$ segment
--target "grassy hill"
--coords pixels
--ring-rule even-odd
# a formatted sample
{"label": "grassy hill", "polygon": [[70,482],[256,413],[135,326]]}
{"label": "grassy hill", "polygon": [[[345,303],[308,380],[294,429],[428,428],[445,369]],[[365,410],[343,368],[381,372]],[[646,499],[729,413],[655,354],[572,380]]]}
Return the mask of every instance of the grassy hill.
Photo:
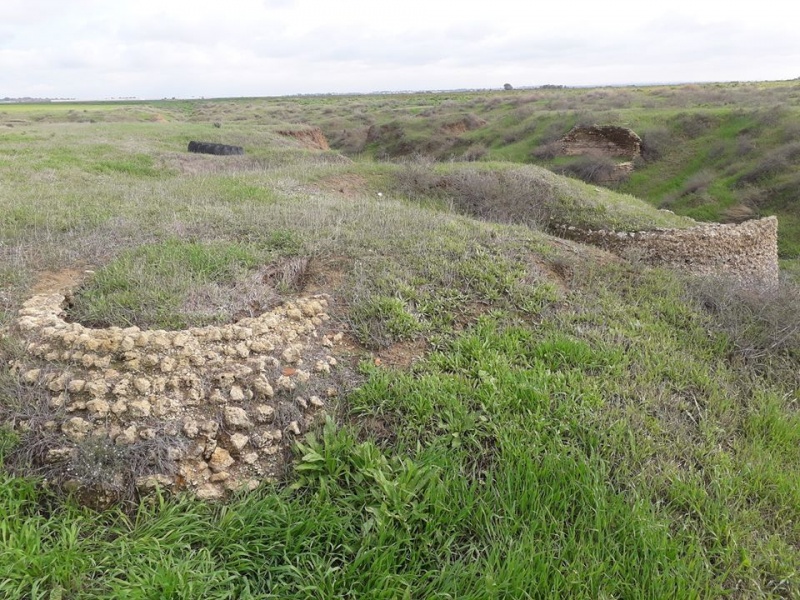
{"label": "grassy hill", "polygon": [[[587,91],[548,90],[494,94],[282,99],[1,107],[0,150],[0,327],[7,326],[43,276],[90,268],[94,274],[71,298],[70,317],[88,324],[171,329],[237,319],[258,270],[302,257],[310,265],[304,284],[271,288],[274,302],[314,290],[331,294],[333,319],[349,340],[335,371],[342,391],[325,424],[286,446],[290,460],[283,478],[219,504],[158,494],[99,513],[66,498],[57,481],[41,481],[35,434],[58,414],[48,392],[25,383],[20,365],[34,365],[13,329],[0,340],[0,461],[0,596],[11,598],[494,598],[508,597],[631,598],[794,598],[800,588],[800,402],[798,290],[788,284],[776,290],[745,291],[630,262],[547,234],[550,221],[626,229],[691,226],[692,220],[653,208],[636,198],[552,174],[539,166],[505,162],[501,145],[485,138],[487,161],[434,164],[427,161],[375,162],[383,135],[346,158],[338,151],[310,150],[285,130],[319,124],[335,147],[347,145],[334,134],[336,118],[379,124],[393,110],[403,120],[455,101],[489,123],[490,109],[518,122],[529,95],[542,94],[552,123],[568,123]],[[192,156],[184,151],[191,138],[245,146],[243,157]],[[602,89],[596,99],[611,111],[620,99]],[[628,90],[643,103],[657,91]],[[666,156],[639,171],[666,169]],[[467,122],[462,139],[480,135]],[[436,117],[456,133],[447,113]]]}

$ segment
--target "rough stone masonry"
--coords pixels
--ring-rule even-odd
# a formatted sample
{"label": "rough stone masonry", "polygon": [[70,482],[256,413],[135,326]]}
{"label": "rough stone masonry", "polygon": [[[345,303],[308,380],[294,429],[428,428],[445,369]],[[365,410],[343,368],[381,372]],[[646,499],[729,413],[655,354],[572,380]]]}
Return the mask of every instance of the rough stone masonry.
{"label": "rough stone masonry", "polygon": [[649,231],[623,232],[600,230],[585,230],[571,226],[563,225],[556,227],[557,233],[566,238],[600,247],[619,255],[634,255],[648,264],[680,269],[696,274],[728,277],[745,284],[766,285],[777,285],[779,274],[777,239],[777,218],[773,216],[738,224],[706,224],[686,229],[657,229]]}
{"label": "rough stone masonry", "polygon": [[[320,335],[319,328],[329,320],[327,295],[301,298],[254,318],[246,318],[230,325],[193,328],[179,331],[141,330],[137,327],[94,329],[64,320],[64,294],[33,295],[20,309],[14,333],[28,343],[27,352],[48,363],[14,365],[25,385],[41,386],[49,397],[48,420],[43,429],[59,442],[47,451],[45,462],[68,464],[86,441],[99,440],[114,447],[127,446],[162,437],[168,453],[167,465],[153,465],[135,482],[141,490],[159,486],[170,489],[187,489],[203,499],[221,498],[229,490],[255,487],[259,482],[276,476],[282,464],[283,439],[302,434],[310,420],[322,414],[329,399],[338,393],[329,376],[338,363],[330,351],[342,340],[342,334]],[[34,425],[23,421],[16,424],[23,433]]]}

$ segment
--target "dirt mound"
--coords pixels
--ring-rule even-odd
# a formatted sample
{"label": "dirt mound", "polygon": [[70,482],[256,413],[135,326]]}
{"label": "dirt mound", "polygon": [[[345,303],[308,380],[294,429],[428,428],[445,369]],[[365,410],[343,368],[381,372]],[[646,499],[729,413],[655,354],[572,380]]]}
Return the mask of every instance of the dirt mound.
{"label": "dirt mound", "polygon": [[281,130],[277,132],[280,135],[292,138],[300,142],[305,148],[315,150],[331,150],[328,141],[321,129],[317,127],[303,129]]}
{"label": "dirt mound", "polygon": [[472,130],[477,129],[486,125],[487,121],[475,115],[467,115],[457,120],[448,122],[441,126],[441,129],[445,134],[458,136]]}

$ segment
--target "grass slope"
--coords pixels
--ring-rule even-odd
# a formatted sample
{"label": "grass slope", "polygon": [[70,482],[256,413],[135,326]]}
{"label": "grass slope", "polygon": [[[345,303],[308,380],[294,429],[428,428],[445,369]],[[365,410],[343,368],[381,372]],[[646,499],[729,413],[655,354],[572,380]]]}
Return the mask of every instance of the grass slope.
{"label": "grass slope", "polygon": [[[0,476],[0,596],[11,598],[315,598],[347,597],[794,598],[800,588],[800,382],[797,367],[799,345],[793,288],[753,299],[719,286],[709,289],[668,272],[630,265],[523,225],[492,223],[491,219],[537,223],[556,214],[591,226],[640,227],[689,224],[627,197],[556,177],[533,166],[344,163],[335,153],[311,153],[284,142],[270,127],[258,128],[264,105],[246,100],[204,104],[203,118],[244,115],[239,125],[224,123],[218,135],[253,149],[247,157],[188,157],[181,151],[188,139],[214,134],[217,127],[196,122],[198,103],[158,105],[171,123],[137,122],[137,104],[124,122],[61,123],[63,113],[43,111],[41,122],[10,128],[20,137],[0,142],[2,176],[0,325],[8,322],[41,271],[92,265],[96,277],[74,299],[83,319],[158,327],[204,322],[209,313],[193,314],[191,300],[214,284],[232,297],[245,292],[254,269],[298,257],[310,258],[315,283],[335,294],[337,319],[361,345],[357,390],[341,400],[334,420],[296,446],[295,467],[280,484],[215,506],[186,498],[149,497],[132,509],[93,513],[25,475],[13,456],[25,438],[7,428],[0,430],[0,454],[9,466]],[[0,349],[0,412],[6,420],[38,400],[11,367],[24,353],[9,336]],[[377,365],[372,353],[407,343],[424,345],[430,353],[407,370]],[[507,197],[516,199],[498,212],[480,213],[481,203]],[[235,309],[218,305],[211,319],[232,319]],[[92,112],[114,112],[120,107],[100,104]],[[132,168],[98,168],[108,162]]]}

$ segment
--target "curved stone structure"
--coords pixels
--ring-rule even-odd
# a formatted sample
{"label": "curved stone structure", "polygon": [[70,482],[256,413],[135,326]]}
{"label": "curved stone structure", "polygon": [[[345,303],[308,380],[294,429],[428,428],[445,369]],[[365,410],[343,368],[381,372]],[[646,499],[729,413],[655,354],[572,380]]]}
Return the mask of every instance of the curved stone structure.
{"label": "curved stone structure", "polygon": [[570,156],[599,155],[614,157],[622,157],[632,160],[640,155],[642,139],[630,129],[624,127],[608,125],[578,125],[573,128],[561,139],[563,155]]}
{"label": "curved stone structure", "polygon": [[[43,427],[55,441],[43,460],[54,470],[68,473],[83,444],[90,442],[110,448],[122,446],[166,449],[167,460],[146,465],[134,484],[143,489],[158,485],[171,489],[188,489],[203,498],[219,498],[229,490],[250,486],[279,474],[285,440],[306,430],[308,420],[320,417],[329,398],[337,394],[330,375],[337,362],[330,351],[342,338],[342,334],[321,335],[321,330],[326,326],[328,297],[323,295],[298,299],[255,318],[245,318],[234,324],[194,328],[180,331],[142,330],[137,327],[94,329],[64,320],[64,294],[37,294],[24,303],[15,324],[15,336],[28,342],[27,353],[45,361],[13,365],[25,385],[40,386],[50,398],[47,422],[17,421],[17,428],[37,436]],[[78,478],[73,487],[83,484]]]}
{"label": "curved stone structure", "polygon": [[636,232],[621,232],[601,230],[584,230],[572,226],[562,225],[555,228],[557,235],[580,242],[594,245],[620,255],[634,254],[648,264],[672,267],[703,275],[715,275],[729,277],[747,284],[774,284],[778,282],[779,271],[777,245],[777,218],[772,216],[739,224],[706,224],[686,229],[660,229]]}

